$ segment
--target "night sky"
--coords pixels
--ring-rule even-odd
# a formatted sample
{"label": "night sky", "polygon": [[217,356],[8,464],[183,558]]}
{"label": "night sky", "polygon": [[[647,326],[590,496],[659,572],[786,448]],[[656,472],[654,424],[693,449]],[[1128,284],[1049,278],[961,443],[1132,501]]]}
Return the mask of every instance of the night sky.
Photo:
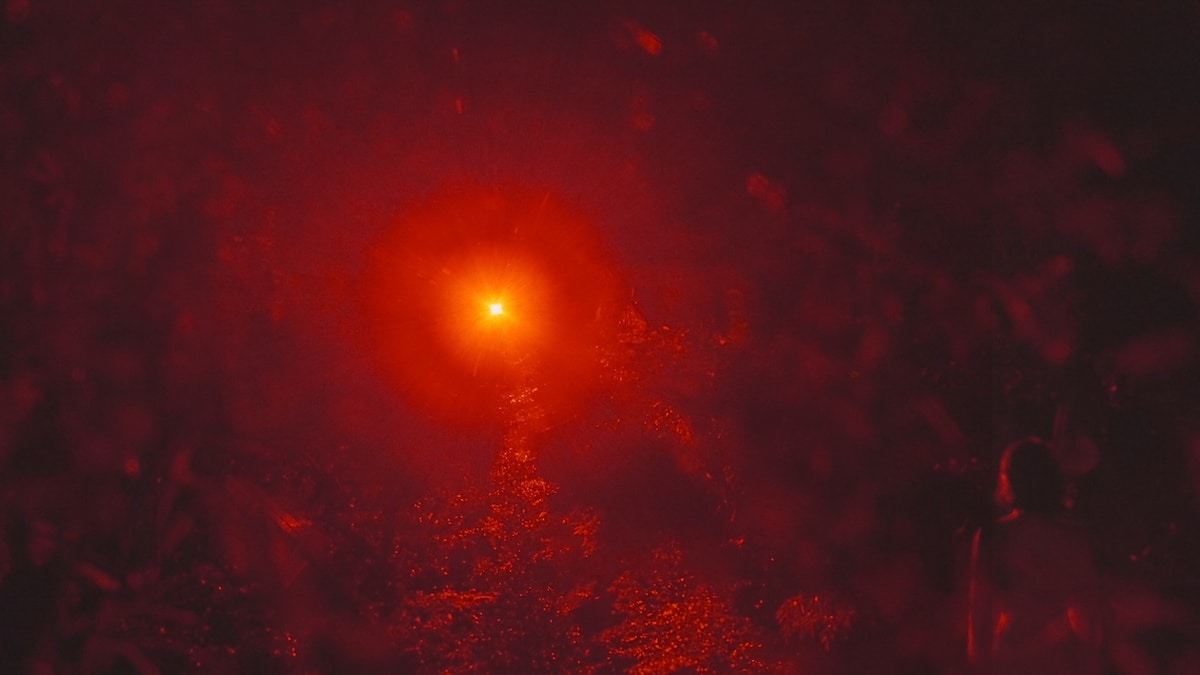
{"label": "night sky", "polygon": [[1028,435],[1048,440],[1068,485],[1060,524],[1085,540],[1100,582],[1101,672],[1134,675],[1200,673],[1200,377],[1196,313],[1200,300],[1200,6],[1195,3],[384,2],[6,0],[0,30],[0,673],[966,673],[966,601],[972,537],[1000,515],[992,500],[1001,450]]}

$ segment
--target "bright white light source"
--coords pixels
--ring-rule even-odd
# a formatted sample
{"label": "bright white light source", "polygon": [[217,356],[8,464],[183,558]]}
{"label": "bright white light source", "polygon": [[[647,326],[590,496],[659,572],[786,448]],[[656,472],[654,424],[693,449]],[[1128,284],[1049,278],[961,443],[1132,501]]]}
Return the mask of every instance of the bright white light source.
{"label": "bright white light source", "polygon": [[492,316],[498,316],[503,314],[503,307],[502,303],[491,303],[489,306],[489,311]]}

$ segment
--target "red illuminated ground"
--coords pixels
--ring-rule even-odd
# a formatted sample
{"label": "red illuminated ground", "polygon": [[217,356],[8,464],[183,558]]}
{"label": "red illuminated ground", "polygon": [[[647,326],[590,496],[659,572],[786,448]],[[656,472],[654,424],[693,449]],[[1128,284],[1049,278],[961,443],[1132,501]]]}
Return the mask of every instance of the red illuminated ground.
{"label": "red illuminated ground", "polygon": [[[952,674],[973,672],[1200,673],[1200,444],[1197,336],[1200,18],[1194,4],[651,2],[58,1],[6,0],[0,29],[0,673],[613,673]],[[1009,443],[1033,436],[1025,460],[1000,460]]]}

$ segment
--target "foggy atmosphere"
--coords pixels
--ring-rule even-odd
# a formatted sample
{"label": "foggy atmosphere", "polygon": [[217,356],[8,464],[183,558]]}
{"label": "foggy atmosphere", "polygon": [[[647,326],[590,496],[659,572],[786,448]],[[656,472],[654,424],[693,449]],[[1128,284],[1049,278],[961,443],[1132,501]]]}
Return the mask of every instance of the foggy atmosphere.
{"label": "foggy atmosphere", "polygon": [[1200,377],[1196,350],[1200,276],[1200,5],[1194,2],[641,2],[4,0],[0,43],[0,674],[365,673],[1200,674]]}

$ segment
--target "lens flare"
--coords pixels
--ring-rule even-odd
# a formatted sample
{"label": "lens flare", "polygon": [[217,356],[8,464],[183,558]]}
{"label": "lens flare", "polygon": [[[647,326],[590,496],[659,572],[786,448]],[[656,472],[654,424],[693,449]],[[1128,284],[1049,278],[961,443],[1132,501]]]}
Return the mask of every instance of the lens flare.
{"label": "lens flare", "polygon": [[549,194],[527,190],[471,187],[445,190],[401,215],[396,226],[376,243],[363,279],[370,347],[382,366],[381,372],[393,378],[414,405],[461,424],[496,416],[501,401],[519,387],[535,387],[544,407],[566,410],[582,399],[598,378],[598,346],[615,332],[612,308],[629,297],[617,288],[615,271],[599,244],[590,223]]}
{"label": "lens flare", "polygon": [[441,339],[461,362],[471,364],[473,374],[511,370],[515,364],[530,354],[553,349],[551,325],[555,320],[545,273],[538,263],[523,252],[507,246],[487,246],[452,261],[435,292],[445,294],[439,315],[434,318],[440,323]]}

